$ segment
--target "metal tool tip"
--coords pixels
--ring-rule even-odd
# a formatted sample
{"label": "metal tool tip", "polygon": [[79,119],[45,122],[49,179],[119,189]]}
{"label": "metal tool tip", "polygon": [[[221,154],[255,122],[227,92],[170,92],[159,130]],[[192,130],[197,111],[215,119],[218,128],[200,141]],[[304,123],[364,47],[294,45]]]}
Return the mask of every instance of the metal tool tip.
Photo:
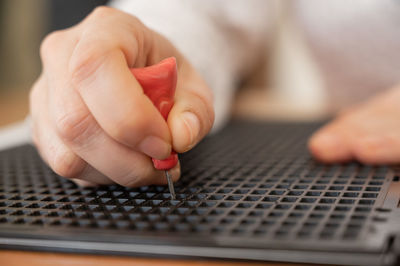
{"label": "metal tool tip", "polygon": [[168,171],[165,171],[165,175],[167,180],[168,185],[170,194],[172,200],[175,200],[176,196],[174,188],[174,186],[171,175],[170,174]]}

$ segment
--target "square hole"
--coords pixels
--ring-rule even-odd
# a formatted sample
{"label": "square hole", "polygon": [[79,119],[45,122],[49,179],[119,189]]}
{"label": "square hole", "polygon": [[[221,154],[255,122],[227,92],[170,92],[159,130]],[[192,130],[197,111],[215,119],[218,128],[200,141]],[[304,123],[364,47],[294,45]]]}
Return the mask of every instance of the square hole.
{"label": "square hole", "polygon": [[319,201],[319,203],[327,204],[331,204],[335,203],[336,199],[334,198],[321,198]]}
{"label": "square hole", "polygon": [[311,230],[304,229],[300,230],[297,234],[298,237],[303,238],[308,238],[312,236],[312,230]]}
{"label": "square hole", "polygon": [[285,210],[290,209],[292,205],[288,204],[279,204],[275,206],[275,209]]}
{"label": "square hole", "polygon": [[311,213],[309,216],[309,218],[314,219],[320,219],[324,218],[325,215],[322,213]]}
{"label": "square hole", "polygon": [[346,189],[349,191],[361,191],[362,189],[362,187],[358,186],[350,186]]}
{"label": "square hole", "polygon": [[346,180],[335,180],[334,179],[333,184],[342,185],[346,184],[348,181]]}
{"label": "square hole", "polygon": [[259,196],[246,196],[248,197],[244,198],[244,201],[256,201],[260,200],[261,197]]}
{"label": "square hole", "polygon": [[349,211],[353,208],[352,207],[348,206],[336,206],[334,210],[336,211],[343,212]]}
{"label": "square hole", "polygon": [[255,208],[260,209],[267,209],[271,208],[272,204],[262,203],[258,204],[257,204]]}
{"label": "square hole", "polygon": [[371,208],[370,207],[366,207],[360,206],[362,207],[357,207],[355,208],[355,212],[370,212],[371,210]]}
{"label": "square hole", "polygon": [[346,216],[343,214],[339,213],[335,213],[330,215],[330,219],[337,219],[341,220],[345,218]]}
{"label": "square hole", "polygon": [[343,190],[344,188],[344,186],[331,186],[330,185],[329,190]]}
{"label": "square hole", "polygon": [[322,193],[323,192],[317,191],[310,191],[306,193],[306,196],[320,196]]}
{"label": "square hole", "polygon": [[359,202],[360,205],[373,205],[375,202],[375,200],[369,200],[361,199]]}
{"label": "square hole", "polygon": [[339,202],[339,204],[354,204],[355,202],[355,200],[353,199],[341,199]]}
{"label": "square hole", "polygon": [[340,192],[334,192],[328,191],[330,192],[325,192],[324,196],[329,197],[338,197],[340,194]]}
{"label": "square hole", "polygon": [[362,196],[362,198],[377,198],[378,194],[379,193],[363,193]]}
{"label": "square hole", "polygon": [[251,208],[253,207],[253,203],[246,202],[242,202],[238,204],[237,207],[238,208],[247,208],[245,209]]}
{"label": "square hole", "polygon": [[219,203],[217,207],[222,208],[228,208],[232,207],[235,203],[233,202],[223,202]]}
{"label": "square hole", "polygon": [[231,195],[233,196],[228,196],[226,199],[226,200],[231,201],[236,201],[240,200],[243,196],[235,195]]}
{"label": "square hole", "polygon": [[300,205],[296,205],[295,208],[297,210],[309,210],[311,207],[311,205],[306,205],[302,204]]}
{"label": "square hole", "polygon": [[304,191],[290,191],[286,194],[288,195],[293,196],[298,196],[302,195]]}
{"label": "square hole", "polygon": [[300,202],[305,203],[313,203],[317,201],[317,198],[302,198],[300,201]]}
{"label": "square hole", "polygon": [[257,236],[263,236],[267,234],[269,232],[264,228],[259,228],[261,229],[257,229],[253,231],[253,234]]}
{"label": "square hole", "polygon": [[287,189],[289,186],[290,185],[284,184],[279,184],[275,187],[278,189]]}
{"label": "square hole", "polygon": [[306,221],[303,225],[303,227],[314,228],[318,226],[318,222],[316,221]]}
{"label": "square hole", "polygon": [[352,215],[350,218],[353,220],[366,220],[367,217],[364,215]]}
{"label": "square hole", "polygon": [[273,190],[268,194],[273,195],[282,195],[286,192],[283,190]]}
{"label": "square hole", "polygon": [[261,225],[266,226],[270,226],[275,224],[277,222],[274,220],[263,220],[261,223]]}
{"label": "square hole", "polygon": [[379,187],[371,187],[369,186],[365,188],[365,191],[377,191],[375,192],[380,191],[381,188]]}
{"label": "square hole", "polygon": [[294,189],[297,189],[304,190],[308,188],[308,185],[296,185],[292,188]]}
{"label": "square hole", "polygon": [[314,210],[321,211],[329,211],[331,208],[331,206],[327,205],[319,205],[315,206]]}
{"label": "square hole", "polygon": [[267,215],[270,217],[282,217],[284,214],[284,212],[278,212],[275,211],[271,212]]}
{"label": "square hole", "polygon": [[225,196],[226,195],[221,195],[215,194],[210,196],[209,195],[208,200],[220,200],[224,198]]}
{"label": "square hole", "polygon": [[300,218],[304,216],[304,213],[302,212],[291,212],[288,216],[292,218]]}
{"label": "square hole", "polygon": [[280,199],[277,197],[264,197],[262,201],[267,202],[274,202]]}
{"label": "square hole", "polygon": [[379,181],[370,181],[368,184],[372,186],[382,186],[383,184],[383,182]]}
{"label": "square hole", "polygon": [[296,202],[298,198],[296,197],[286,197],[282,198],[281,202]]}
{"label": "square hole", "polygon": [[330,182],[330,180],[328,179],[319,179],[321,180],[317,180],[316,183],[319,184],[329,184]]}
{"label": "square hole", "polygon": [[312,185],[311,190],[325,190],[326,186],[323,186],[319,185],[317,186],[313,186]]}
{"label": "square hole", "polygon": [[263,195],[267,194],[268,191],[266,190],[254,190],[250,193],[253,194],[259,195]]}
{"label": "square hole", "polygon": [[355,192],[345,192],[343,195],[343,197],[346,197],[355,198],[359,196],[359,193]]}
{"label": "square hole", "polygon": [[264,215],[264,212],[260,211],[252,211],[247,215],[254,217],[259,217]]}

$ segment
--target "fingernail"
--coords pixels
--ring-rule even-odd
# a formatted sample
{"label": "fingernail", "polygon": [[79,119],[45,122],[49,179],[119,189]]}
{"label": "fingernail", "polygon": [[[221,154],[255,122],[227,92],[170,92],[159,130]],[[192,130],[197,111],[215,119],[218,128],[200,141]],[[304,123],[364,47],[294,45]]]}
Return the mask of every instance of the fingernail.
{"label": "fingernail", "polygon": [[138,147],[140,151],[153,158],[161,160],[166,158],[170,155],[171,151],[171,145],[166,142],[160,138],[155,136],[148,136],[140,143]]}
{"label": "fingernail", "polygon": [[183,120],[187,127],[189,131],[190,135],[190,142],[189,144],[190,148],[194,145],[198,137],[200,129],[200,122],[198,118],[194,113],[190,112],[184,112],[182,115]]}

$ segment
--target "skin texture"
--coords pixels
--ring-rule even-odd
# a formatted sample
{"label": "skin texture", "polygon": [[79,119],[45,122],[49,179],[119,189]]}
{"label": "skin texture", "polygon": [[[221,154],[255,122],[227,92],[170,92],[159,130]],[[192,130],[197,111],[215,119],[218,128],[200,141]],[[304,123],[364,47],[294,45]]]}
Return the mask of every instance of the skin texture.
{"label": "skin texture", "polygon": [[[32,88],[30,96],[30,107],[33,124],[33,140],[45,162],[59,175],[75,180],[79,185],[110,184],[115,183],[130,187],[152,184],[166,184],[164,173],[154,168],[151,159],[166,159],[172,151],[185,152],[195,145],[210,131],[214,118],[212,93],[204,81],[185,58],[164,37],[149,29],[134,17],[123,12],[107,7],[100,7],[93,11],[88,17],[75,27],[53,33],[46,37],[41,46],[42,73]],[[140,68],[153,65],[169,57],[175,57],[177,61],[178,80],[176,86],[175,103],[166,121],[143,91],[139,83],[131,73],[130,68]],[[175,182],[180,176],[179,164],[169,171]]]}
{"label": "skin texture", "polygon": [[366,164],[400,164],[400,85],[375,97],[364,103],[346,110],[330,123],[315,133],[311,138],[309,142],[309,147],[312,154],[321,161],[328,163],[340,162],[352,160],[357,160]]}
{"label": "skin texture", "polygon": [[[146,27],[137,19],[123,12],[105,7],[99,7],[80,24],[69,29],[55,32],[46,37],[41,46],[42,73],[32,88],[30,98],[31,115],[33,122],[33,140],[43,159],[57,173],[82,185],[110,184],[115,183],[130,187],[154,184],[167,184],[162,172],[154,168],[151,158],[162,160],[167,158],[173,149],[179,153],[187,151],[196,145],[211,129],[214,119],[213,102],[211,90],[187,60],[162,36]],[[341,162],[355,159],[367,164],[400,163],[400,85],[366,102],[339,114],[337,118],[314,134],[309,141],[310,151],[317,159],[327,163]],[[149,98],[145,95],[140,83],[131,73],[131,68],[141,68],[154,65],[168,57],[176,57],[178,75],[174,104],[166,121]],[[179,163],[170,172],[175,182],[180,176]]]}

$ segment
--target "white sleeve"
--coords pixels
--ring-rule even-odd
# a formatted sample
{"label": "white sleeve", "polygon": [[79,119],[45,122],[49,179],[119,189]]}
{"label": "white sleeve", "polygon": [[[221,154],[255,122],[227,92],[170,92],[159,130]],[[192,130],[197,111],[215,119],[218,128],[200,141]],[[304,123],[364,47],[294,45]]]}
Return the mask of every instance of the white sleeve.
{"label": "white sleeve", "polygon": [[257,0],[232,0],[228,1],[218,0],[205,0],[201,1],[191,0],[149,0],[145,1],[135,0],[114,0],[110,5],[138,17],[144,24],[165,36],[174,44],[202,75],[214,93],[214,104],[216,116],[214,128],[220,128],[229,117],[230,109],[234,94],[234,89],[247,73],[253,70],[256,65],[263,57],[262,53],[266,50],[265,46],[271,31],[273,12],[270,6],[273,1]]}
{"label": "white sleeve", "polygon": [[30,117],[29,116],[23,121],[21,121],[2,128],[0,130],[0,150],[6,149],[11,147],[29,143],[31,143]]}

